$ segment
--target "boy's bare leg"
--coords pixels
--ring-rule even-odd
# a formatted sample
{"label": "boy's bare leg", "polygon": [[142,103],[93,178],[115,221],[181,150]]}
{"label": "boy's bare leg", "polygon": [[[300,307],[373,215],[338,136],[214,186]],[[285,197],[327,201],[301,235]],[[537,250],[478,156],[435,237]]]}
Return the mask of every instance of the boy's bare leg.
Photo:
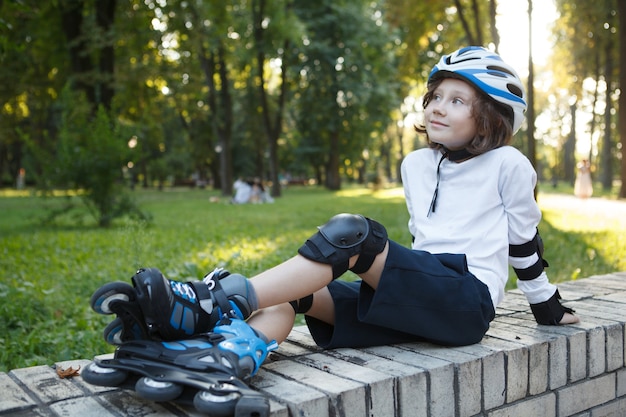
{"label": "boy's bare leg", "polygon": [[[335,310],[333,300],[326,286],[332,281],[332,269],[330,265],[312,261],[297,254],[283,263],[250,278],[258,299],[260,310],[253,314],[248,323],[271,339],[276,339],[279,343],[285,340],[292,328],[295,316],[295,312],[289,302],[314,294],[313,303],[307,314],[318,319],[330,324],[334,323]],[[359,276],[373,288],[377,288],[387,256],[389,244],[376,258],[369,270]],[[355,256],[350,259],[350,268],[354,265],[359,256]]]}
{"label": "boy's bare leg", "polygon": [[255,291],[260,309],[285,303],[305,297],[328,285],[332,279],[332,270],[330,265],[312,261],[300,255],[297,255],[282,263],[251,278],[250,281]]}
{"label": "boy's bare leg", "polygon": [[[255,290],[260,309],[302,298],[314,293],[329,284],[332,279],[332,269],[330,265],[309,260],[298,254],[282,263],[251,278],[251,283]],[[359,276],[373,288],[377,288],[386,260],[389,246],[387,242],[384,249],[377,257],[368,271]],[[354,266],[358,258],[357,254],[351,258],[349,263],[350,267]]]}
{"label": "boy's bare leg", "polygon": [[[252,315],[248,322],[254,329],[260,331],[267,337],[281,343],[286,339],[292,329],[295,317],[295,313],[293,307],[288,303],[281,304],[261,309]],[[307,314],[330,324],[334,324],[334,304],[328,289],[325,287],[315,293],[312,306]]]}
{"label": "boy's bare leg", "polygon": [[270,340],[275,340],[281,344],[287,337],[293,326],[295,315],[294,311],[289,303],[284,303],[275,306],[267,307],[257,311],[249,318],[247,322],[250,326],[264,335]]}
{"label": "boy's bare leg", "polygon": [[260,331],[267,337],[280,343],[285,340],[292,329],[295,317],[295,311],[288,301],[297,300],[317,292],[321,289],[328,294],[327,297],[314,295],[312,310],[322,311],[326,318],[334,316],[334,308],[330,294],[326,288],[332,279],[332,269],[330,265],[315,262],[305,258],[298,254],[282,263],[251,278],[250,281],[255,291],[260,309],[251,316],[248,322],[254,329]]}

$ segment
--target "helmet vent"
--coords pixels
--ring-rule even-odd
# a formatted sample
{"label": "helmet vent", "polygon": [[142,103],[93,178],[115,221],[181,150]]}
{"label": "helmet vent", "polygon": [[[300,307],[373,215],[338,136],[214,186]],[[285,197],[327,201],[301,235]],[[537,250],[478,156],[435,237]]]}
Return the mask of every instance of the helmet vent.
{"label": "helmet vent", "polygon": [[521,89],[515,85],[508,83],[507,84],[507,89],[513,94],[521,98],[523,98],[523,93]]}
{"label": "helmet vent", "polygon": [[502,72],[511,76],[516,76],[510,70],[504,67],[491,65],[488,65],[487,68],[489,70]]}
{"label": "helmet vent", "polygon": [[502,72],[496,71],[487,71],[488,74],[494,76],[503,78],[507,78],[507,75],[503,74]]}
{"label": "helmet vent", "polygon": [[467,57],[459,55],[456,60],[452,63],[452,58],[451,56],[447,58],[447,64],[450,65],[455,65],[468,62],[469,61],[480,60],[481,58],[480,57],[470,56]]}

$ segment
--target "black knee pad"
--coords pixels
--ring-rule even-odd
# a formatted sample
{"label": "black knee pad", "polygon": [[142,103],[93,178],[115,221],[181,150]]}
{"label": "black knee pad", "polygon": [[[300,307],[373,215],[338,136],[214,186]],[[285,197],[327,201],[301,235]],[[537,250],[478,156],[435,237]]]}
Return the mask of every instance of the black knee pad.
{"label": "black knee pad", "polygon": [[360,255],[352,271],[358,274],[365,272],[370,268],[376,256],[383,251],[388,239],[386,229],[380,223],[360,215],[343,213],[332,217],[327,223],[320,227],[317,233],[307,240],[303,246],[298,250],[299,254],[310,260],[331,265],[333,270],[333,280],[349,270],[349,259],[355,255]]}

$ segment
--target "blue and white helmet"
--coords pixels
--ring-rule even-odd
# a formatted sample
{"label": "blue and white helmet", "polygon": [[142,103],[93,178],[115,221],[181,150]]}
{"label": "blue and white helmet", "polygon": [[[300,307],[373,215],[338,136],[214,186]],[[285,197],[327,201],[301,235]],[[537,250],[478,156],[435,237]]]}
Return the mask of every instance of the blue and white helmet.
{"label": "blue and white helmet", "polygon": [[513,113],[513,133],[517,132],[521,126],[527,106],[524,87],[517,73],[509,64],[505,63],[499,55],[482,47],[472,46],[462,48],[448,55],[444,55],[431,71],[428,81],[429,83],[441,77],[445,77],[445,73],[453,73],[463,78],[498,102],[511,108]]}

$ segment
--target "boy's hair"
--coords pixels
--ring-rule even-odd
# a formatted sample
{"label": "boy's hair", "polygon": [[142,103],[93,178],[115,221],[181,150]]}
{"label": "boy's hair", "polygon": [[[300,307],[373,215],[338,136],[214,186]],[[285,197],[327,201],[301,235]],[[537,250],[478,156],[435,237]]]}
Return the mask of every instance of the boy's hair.
{"label": "boy's hair", "polygon": [[[423,98],[423,108],[427,107],[433,97],[435,89],[439,86],[444,79],[451,78],[462,80],[472,87],[476,94],[476,99],[471,106],[471,113],[476,125],[477,130],[476,135],[465,148],[469,153],[475,156],[511,143],[513,135],[513,130],[512,123],[513,117],[512,110],[507,106],[501,104],[491,98],[477,88],[462,77],[458,76],[453,73],[448,73],[444,76],[441,76],[429,83],[427,91]],[[440,149],[444,146],[429,139],[425,126],[423,124],[415,126],[415,130],[419,133],[425,134],[429,148]]]}

